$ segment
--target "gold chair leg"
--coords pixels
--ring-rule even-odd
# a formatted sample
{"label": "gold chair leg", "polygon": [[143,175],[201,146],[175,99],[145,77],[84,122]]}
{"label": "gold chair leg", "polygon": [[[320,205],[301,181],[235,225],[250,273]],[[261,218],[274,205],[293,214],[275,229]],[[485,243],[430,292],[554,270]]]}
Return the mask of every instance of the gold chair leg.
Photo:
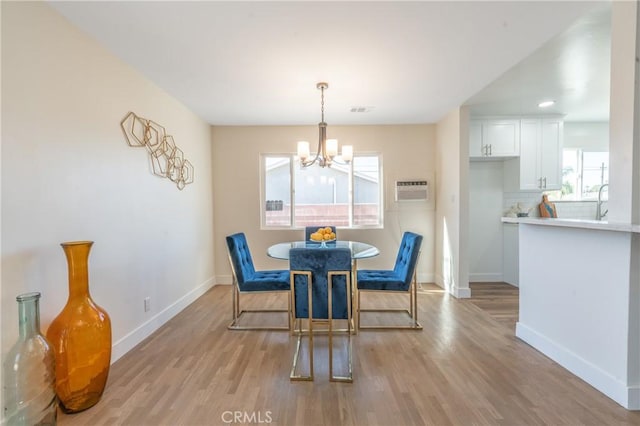
{"label": "gold chair leg", "polygon": [[295,316],[295,293],[294,288],[293,277],[290,272],[290,295],[289,299],[290,311],[290,320],[292,323],[290,329],[290,334],[293,335],[295,334],[295,328],[297,324],[297,319]]}
{"label": "gold chair leg", "polygon": [[352,273],[351,275],[352,279],[351,281],[352,289],[351,295],[353,304],[355,305],[350,308],[355,309],[355,315],[352,314],[353,326],[353,334],[358,334],[360,316],[359,318],[359,299],[357,283],[357,260],[353,258],[352,265]]}
{"label": "gold chair leg", "polygon": [[288,327],[291,334],[292,332],[293,325],[292,322],[292,311],[291,300],[292,299],[288,298]]}
{"label": "gold chair leg", "polygon": [[[329,350],[329,363],[330,381],[341,382],[353,382],[353,372],[352,343],[351,339],[352,327],[354,327],[352,310],[353,290],[350,273],[347,271],[331,271],[328,275],[328,328]],[[314,351],[313,336],[314,336],[313,325],[312,290],[312,277],[311,272],[305,271],[290,271],[291,284],[291,300],[290,298],[293,325],[291,329],[291,334],[298,333],[294,357],[289,377],[291,381],[314,381],[314,369],[313,356]],[[332,299],[333,277],[336,275],[344,275],[346,280],[347,312],[347,331],[348,344],[347,348],[348,364],[348,376],[338,376],[333,374],[333,303]],[[304,333],[301,319],[296,317],[295,304],[295,275],[299,274],[307,276],[308,304],[308,329],[309,343],[308,347],[309,369],[309,375],[301,375],[296,373],[298,366]],[[296,325],[299,328],[294,332]]]}
{"label": "gold chair leg", "polygon": [[[353,383],[352,355],[351,334],[352,316],[351,312],[352,306],[352,295],[351,276],[349,271],[330,271],[328,274],[328,301],[329,351],[329,363],[330,381],[337,382],[344,382]],[[337,275],[341,275],[345,276],[345,291],[347,299],[347,334],[348,344],[347,348],[348,364],[348,376],[336,376],[333,372],[333,306],[332,301],[333,277]]]}
{"label": "gold chair leg", "polygon": [[310,374],[305,376],[306,375],[297,375],[296,372],[300,355],[300,351],[302,343],[303,332],[302,331],[302,324],[303,323],[299,322],[299,329],[297,339],[296,348],[293,361],[292,367],[290,373],[290,381],[314,381],[313,370],[313,345],[312,340],[313,336],[311,332],[309,336],[310,341],[309,348],[309,356]]}
{"label": "gold chair leg", "polygon": [[[252,330],[273,331],[291,330],[291,307],[289,303],[287,309],[266,309],[244,310],[240,309],[240,293],[235,281],[232,285],[232,322],[226,327],[230,330],[241,330],[248,331]],[[288,321],[286,326],[246,326],[238,324],[244,313],[283,313],[287,312]]]}
{"label": "gold chair leg", "polygon": [[[226,327],[230,330],[251,330],[274,331],[286,330],[291,331],[291,308],[290,303],[286,310],[280,309],[250,310],[240,310],[240,292],[237,279],[237,277],[230,255],[229,260],[232,272],[232,322]],[[287,312],[288,320],[287,326],[247,326],[239,325],[240,319],[244,313],[279,313],[282,312]]]}
{"label": "gold chair leg", "polygon": [[[313,323],[312,300],[312,276],[311,272],[305,271],[291,271],[290,276],[292,300],[293,305],[292,310],[293,319],[298,322],[299,326],[297,343],[290,375],[290,381],[314,381],[313,352]],[[308,321],[309,343],[308,347],[309,357],[309,375],[300,375],[296,374],[297,367],[300,353],[301,341],[303,336],[302,323],[296,315],[295,308],[295,275],[299,274],[307,276],[308,304]]]}
{"label": "gold chair leg", "polygon": [[360,300],[361,295],[361,291],[357,289],[357,299],[356,306],[357,304],[356,320],[356,324],[358,329],[362,329],[361,322],[361,318],[360,314],[361,310],[361,298]]}
{"label": "gold chair leg", "polygon": [[413,317],[414,323],[421,327],[418,321],[417,297],[417,278],[414,274],[413,287],[413,309],[412,307]]}
{"label": "gold chair leg", "polygon": [[[360,295],[363,290],[358,290],[358,294],[357,313],[358,319],[357,321],[359,329],[364,330],[380,330],[401,329],[422,330],[423,326],[418,321],[417,294],[417,277],[415,271],[408,291],[409,295],[409,309],[400,308],[380,309],[362,309]],[[411,318],[411,325],[401,326],[390,325],[388,326],[364,326],[361,324],[360,313],[363,312],[405,312]]]}
{"label": "gold chair leg", "polygon": [[239,315],[239,310],[238,297],[239,299],[237,284],[234,277],[234,279],[232,283],[232,309],[233,322],[234,324],[237,320]]}

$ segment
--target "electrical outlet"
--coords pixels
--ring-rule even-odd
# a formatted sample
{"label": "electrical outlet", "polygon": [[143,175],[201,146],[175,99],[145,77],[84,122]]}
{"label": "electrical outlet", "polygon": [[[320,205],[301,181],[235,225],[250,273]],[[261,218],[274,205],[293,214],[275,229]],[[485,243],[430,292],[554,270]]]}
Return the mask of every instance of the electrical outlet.
{"label": "electrical outlet", "polygon": [[151,306],[150,305],[150,301],[151,301],[150,297],[146,297],[144,300],[144,311],[146,312],[150,311]]}

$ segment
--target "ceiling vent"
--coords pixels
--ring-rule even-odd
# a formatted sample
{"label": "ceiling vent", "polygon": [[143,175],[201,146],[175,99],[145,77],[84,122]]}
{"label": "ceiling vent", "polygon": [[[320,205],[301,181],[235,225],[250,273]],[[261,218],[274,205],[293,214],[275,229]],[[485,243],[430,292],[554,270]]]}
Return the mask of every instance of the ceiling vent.
{"label": "ceiling vent", "polygon": [[351,107],[350,112],[355,113],[364,113],[371,112],[373,109],[373,107],[361,106],[353,106],[355,107]]}

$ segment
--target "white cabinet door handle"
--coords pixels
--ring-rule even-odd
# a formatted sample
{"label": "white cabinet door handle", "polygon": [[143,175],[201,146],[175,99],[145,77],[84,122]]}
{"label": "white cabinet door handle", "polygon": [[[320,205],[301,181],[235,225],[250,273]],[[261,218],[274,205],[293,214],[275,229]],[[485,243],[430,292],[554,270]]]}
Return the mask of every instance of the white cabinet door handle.
{"label": "white cabinet door handle", "polygon": [[545,190],[547,186],[547,179],[548,178],[544,177],[544,186]]}

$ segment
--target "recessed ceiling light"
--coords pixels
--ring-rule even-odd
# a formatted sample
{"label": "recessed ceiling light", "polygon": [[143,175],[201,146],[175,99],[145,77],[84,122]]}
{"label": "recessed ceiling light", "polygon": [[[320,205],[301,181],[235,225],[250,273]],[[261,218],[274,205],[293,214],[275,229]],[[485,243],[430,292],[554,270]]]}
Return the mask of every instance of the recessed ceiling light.
{"label": "recessed ceiling light", "polygon": [[547,100],[549,101],[544,101],[539,103],[537,107],[544,108],[551,106],[555,104],[555,101],[551,100]]}

